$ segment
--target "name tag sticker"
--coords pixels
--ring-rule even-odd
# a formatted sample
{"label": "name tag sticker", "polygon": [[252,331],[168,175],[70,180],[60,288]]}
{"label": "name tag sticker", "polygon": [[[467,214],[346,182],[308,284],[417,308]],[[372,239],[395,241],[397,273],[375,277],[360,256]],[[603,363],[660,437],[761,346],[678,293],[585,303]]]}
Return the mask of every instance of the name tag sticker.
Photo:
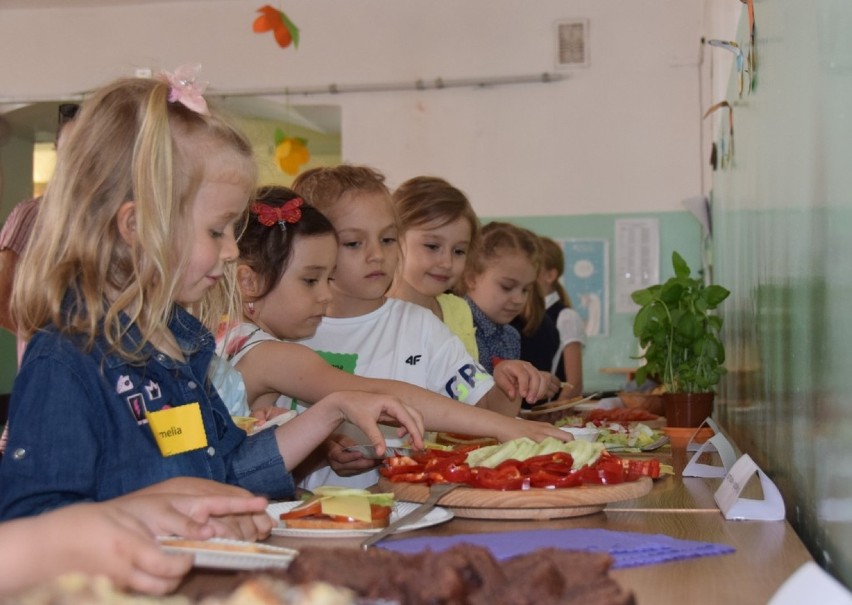
{"label": "name tag sticker", "polygon": [[184,405],[147,413],[148,422],[161,453],[165,457],[200,449],[207,446],[206,434],[204,428],[199,404],[196,402]]}

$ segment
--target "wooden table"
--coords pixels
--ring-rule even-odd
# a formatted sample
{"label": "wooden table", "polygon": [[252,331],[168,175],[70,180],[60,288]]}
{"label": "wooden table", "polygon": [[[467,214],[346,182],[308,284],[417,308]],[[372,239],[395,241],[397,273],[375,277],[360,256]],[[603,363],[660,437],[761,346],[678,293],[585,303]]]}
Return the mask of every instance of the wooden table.
{"label": "wooden table", "polygon": [[[787,578],[804,563],[813,559],[787,522],[726,521],[716,506],[712,496],[721,479],[683,478],[680,474],[691,456],[681,447],[658,456],[675,467],[676,475],[659,480],[650,494],[634,500],[613,503],[600,513],[572,518],[545,521],[454,519],[444,524],[394,536],[390,540],[419,536],[437,536],[544,529],[589,528],[668,535],[675,538],[728,544],[736,549],[735,553],[611,571],[612,577],[634,593],[639,605],[765,604]],[[233,575],[195,570],[180,591],[190,595],[209,592],[213,586],[227,587],[235,582]],[[271,537],[269,543],[296,548],[312,546],[359,548],[360,539],[318,539]]]}

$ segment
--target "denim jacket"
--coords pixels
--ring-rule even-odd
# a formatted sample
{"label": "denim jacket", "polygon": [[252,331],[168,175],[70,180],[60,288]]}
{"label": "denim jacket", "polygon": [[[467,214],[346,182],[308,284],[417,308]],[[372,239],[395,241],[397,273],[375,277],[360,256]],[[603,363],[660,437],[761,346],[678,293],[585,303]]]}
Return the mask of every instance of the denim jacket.
{"label": "denim jacket", "polygon": [[[187,360],[181,363],[145,345],[145,363],[130,363],[109,350],[105,341],[99,338],[91,351],[83,351],[78,338],[60,334],[53,325],[37,333],[30,341],[13,388],[10,404],[8,449],[0,464],[0,519],[9,519],[38,513],[78,501],[102,501],[172,477],[193,476],[233,484],[275,499],[292,496],[295,484],[280,455],[273,430],[263,431],[250,438],[232,422],[227,409],[206,376],[214,351],[214,337],[193,316],[177,307],[169,324]],[[162,455],[144,413],[194,403],[199,403],[207,447],[168,456]],[[139,341],[140,333],[132,326],[126,338]]]}

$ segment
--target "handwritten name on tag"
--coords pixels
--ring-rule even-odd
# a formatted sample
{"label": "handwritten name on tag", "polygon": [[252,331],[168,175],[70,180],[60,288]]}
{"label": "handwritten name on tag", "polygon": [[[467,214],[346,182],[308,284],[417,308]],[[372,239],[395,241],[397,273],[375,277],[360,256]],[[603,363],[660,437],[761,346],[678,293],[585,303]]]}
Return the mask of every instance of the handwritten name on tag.
{"label": "handwritten name on tag", "polygon": [[166,457],[206,447],[207,441],[199,404],[196,402],[149,413],[147,414],[148,423],[162,455]]}

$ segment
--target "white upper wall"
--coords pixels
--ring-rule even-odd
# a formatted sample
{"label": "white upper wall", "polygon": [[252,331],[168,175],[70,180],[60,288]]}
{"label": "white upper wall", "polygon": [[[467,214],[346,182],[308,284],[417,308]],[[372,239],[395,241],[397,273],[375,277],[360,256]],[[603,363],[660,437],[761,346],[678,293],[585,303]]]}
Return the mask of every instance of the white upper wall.
{"label": "white upper wall", "polygon": [[478,212],[484,215],[525,215],[618,213],[682,210],[681,200],[701,193],[703,160],[699,75],[707,0],[429,0],[290,0],[281,6],[302,31],[300,48],[279,49],[270,34],[255,34],[250,27],[262,2],[243,0],[192,2],[150,2],[143,5],[53,9],[5,8],[0,0],[0,96],[7,100],[59,98],[89,90],[141,67],[170,69],[182,63],[200,62],[211,91],[269,90],[274,88],[444,80],[538,74],[555,70],[555,21],[573,18],[589,19],[591,66],[570,71],[568,79],[559,82],[472,88],[291,97],[293,104],[340,104],[343,117],[343,153],[345,161],[370,164],[385,172],[391,187],[416,174],[440,174],[467,192]]}

